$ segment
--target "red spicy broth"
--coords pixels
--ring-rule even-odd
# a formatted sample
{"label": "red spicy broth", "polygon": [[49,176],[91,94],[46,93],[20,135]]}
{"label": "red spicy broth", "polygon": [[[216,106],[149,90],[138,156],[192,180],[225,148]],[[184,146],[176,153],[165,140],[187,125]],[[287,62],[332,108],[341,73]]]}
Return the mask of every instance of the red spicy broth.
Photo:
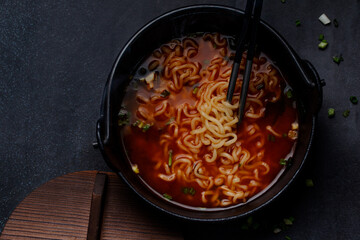
{"label": "red spicy broth", "polygon": [[119,120],[120,125],[126,124],[121,129],[125,147],[135,173],[157,194],[177,204],[187,207],[214,209],[229,207],[245,203],[256,196],[274,182],[291,157],[296,143],[298,126],[296,106],[291,90],[274,64],[264,53],[260,53],[254,60],[244,119],[237,132],[236,127],[237,111],[244,67],[244,58],[241,64],[240,70],[232,103],[225,103],[226,90],[231,71],[233,52],[229,46],[233,38],[215,33],[206,33],[199,36],[187,37],[175,40],[163,45],[148,58],[137,71],[128,89],[123,102],[123,108],[120,112],[120,118],[129,111],[126,121]]}

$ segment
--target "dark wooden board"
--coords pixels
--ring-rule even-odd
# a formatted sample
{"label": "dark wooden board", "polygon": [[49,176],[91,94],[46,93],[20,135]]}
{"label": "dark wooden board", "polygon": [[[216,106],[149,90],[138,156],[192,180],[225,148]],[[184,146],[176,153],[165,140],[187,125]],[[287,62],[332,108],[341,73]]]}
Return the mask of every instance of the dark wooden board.
{"label": "dark wooden board", "polygon": [[[12,213],[6,224],[0,239],[87,239],[90,212],[95,180],[99,171],[83,171],[65,175],[54,179],[46,183],[35,190],[24,199]],[[113,173],[106,173],[102,172],[102,174],[106,174],[108,179],[104,199],[104,210],[100,221],[101,225],[101,239],[183,239],[179,226],[168,219],[164,216],[159,219],[157,212],[143,203],[121,180],[118,176]]]}

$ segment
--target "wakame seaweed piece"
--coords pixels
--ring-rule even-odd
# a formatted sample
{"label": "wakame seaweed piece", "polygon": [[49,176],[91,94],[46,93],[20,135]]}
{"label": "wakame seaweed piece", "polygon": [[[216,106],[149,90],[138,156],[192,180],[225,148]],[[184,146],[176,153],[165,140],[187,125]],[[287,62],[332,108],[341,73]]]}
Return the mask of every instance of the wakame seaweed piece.
{"label": "wakame seaweed piece", "polygon": [[230,49],[235,50],[236,50],[236,42],[234,38],[229,37],[228,40],[229,45]]}
{"label": "wakame seaweed piece", "polygon": [[293,164],[294,160],[294,158],[293,157],[289,157],[287,160],[287,166],[291,166]]}
{"label": "wakame seaweed piece", "polygon": [[274,135],[270,134],[267,136],[268,141],[273,142],[275,142],[276,139]]}
{"label": "wakame seaweed piece", "polygon": [[122,126],[128,124],[129,122],[129,118],[130,114],[126,109],[122,107],[119,112],[118,115],[118,126]]}
{"label": "wakame seaweed piece", "polygon": [[350,100],[352,104],[357,104],[358,102],[358,100],[356,96],[350,96],[349,100]]}
{"label": "wakame seaweed piece", "polygon": [[265,87],[263,83],[262,83],[256,86],[257,91],[258,90],[260,90],[264,88]]}
{"label": "wakame seaweed piece", "polygon": [[138,72],[140,75],[144,75],[148,72],[147,71],[144,67],[141,67],[138,71]]}
{"label": "wakame seaweed piece", "polygon": [[170,95],[170,92],[169,91],[165,89],[165,90],[162,91],[160,95],[161,97],[166,98]]}

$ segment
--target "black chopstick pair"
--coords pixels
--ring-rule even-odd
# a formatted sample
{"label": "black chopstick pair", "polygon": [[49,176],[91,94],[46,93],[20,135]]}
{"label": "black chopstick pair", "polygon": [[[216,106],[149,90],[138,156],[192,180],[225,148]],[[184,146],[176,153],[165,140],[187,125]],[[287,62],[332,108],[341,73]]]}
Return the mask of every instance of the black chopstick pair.
{"label": "black chopstick pair", "polygon": [[[227,94],[226,100],[231,103],[234,92],[235,87],[239,69],[243,53],[244,52],[246,43],[248,43],[248,47],[247,56],[244,74],[240,97],[239,106],[238,119],[239,117],[238,126],[243,121],[244,111],[249,83],[252,70],[252,66],[253,60],[255,53],[255,48],[257,31],[260,20],[261,11],[263,2],[263,0],[247,0],[244,18],[241,31],[237,45],[230,79]],[[251,23],[251,29],[248,28]],[[250,37],[249,41],[246,40]],[[252,23],[250,22],[252,17]]]}

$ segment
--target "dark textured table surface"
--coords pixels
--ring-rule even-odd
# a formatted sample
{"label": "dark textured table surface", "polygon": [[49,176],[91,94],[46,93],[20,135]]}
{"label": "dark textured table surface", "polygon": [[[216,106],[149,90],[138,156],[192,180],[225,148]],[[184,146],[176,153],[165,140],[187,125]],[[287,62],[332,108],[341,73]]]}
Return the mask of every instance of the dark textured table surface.
{"label": "dark textured table surface", "polygon": [[[104,85],[113,62],[126,41],[141,27],[150,20],[167,11],[184,6],[202,3],[220,4],[243,9],[246,1],[220,1],[162,0],[82,1],[11,1],[1,0],[0,5],[0,149],[0,232],[13,210],[31,191],[53,178],[68,173],[83,170],[110,170],[105,164],[100,153],[91,146],[95,138],[95,123],[99,116],[100,102]],[[287,196],[266,213],[254,217],[254,221],[258,221],[262,230],[289,216],[296,218],[292,226],[277,235],[268,230],[247,231],[245,235],[250,239],[285,239],[286,235],[294,239],[360,239],[360,104],[354,105],[348,99],[353,95],[360,99],[360,0],[331,1],[321,0],[288,0],[284,3],[279,0],[266,0],[263,8],[262,19],[278,30],[302,58],[310,60],[325,81],[323,105],[319,115],[313,153],[304,172]],[[244,233],[232,228],[240,228],[241,223],[231,223],[231,225],[220,225],[214,236],[226,231],[228,235]],[[318,18],[323,12],[332,20],[337,18],[339,26],[321,24]],[[323,34],[330,45],[323,51],[318,49],[319,34]],[[338,65],[332,61],[332,56],[342,54],[344,60]],[[336,109],[336,116],[328,119],[327,110],[331,107]],[[305,187],[303,181],[310,177],[314,183],[313,187]],[[341,115],[346,110],[350,110],[350,115],[346,118]],[[295,21],[300,19],[301,25],[296,27]],[[189,237],[192,233],[185,231],[184,236]]]}

